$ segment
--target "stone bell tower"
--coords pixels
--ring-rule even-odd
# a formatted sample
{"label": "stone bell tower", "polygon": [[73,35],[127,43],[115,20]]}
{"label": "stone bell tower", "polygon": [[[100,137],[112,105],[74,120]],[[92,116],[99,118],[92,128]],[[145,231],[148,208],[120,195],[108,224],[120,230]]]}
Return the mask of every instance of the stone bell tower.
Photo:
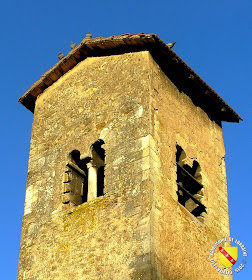
{"label": "stone bell tower", "polygon": [[113,279],[117,280],[144,279],[189,279],[231,279],[218,273],[212,268],[208,257],[210,248],[218,239],[229,235],[229,226],[226,175],[224,158],[225,154],[222,133],[221,121],[238,122],[242,119],[169,47],[156,34],[125,35],[102,38],[86,38],[48,71],[19,99],[20,103],[34,113],[21,242],[18,279],[41,280],[74,280]]}

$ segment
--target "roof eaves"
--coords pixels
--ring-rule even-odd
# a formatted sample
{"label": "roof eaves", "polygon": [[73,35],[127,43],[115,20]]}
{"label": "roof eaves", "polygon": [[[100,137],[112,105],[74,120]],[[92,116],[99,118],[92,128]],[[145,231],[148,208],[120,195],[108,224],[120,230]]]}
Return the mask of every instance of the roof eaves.
{"label": "roof eaves", "polygon": [[28,109],[33,112],[37,96],[41,94],[45,89],[51,85],[67,72],[73,68],[76,64],[90,56],[104,55],[120,51],[121,52],[141,50],[149,50],[161,48],[161,50],[177,61],[179,64],[180,69],[185,69],[182,71],[187,72],[188,77],[193,77],[194,81],[200,84],[200,87],[206,89],[203,93],[213,100],[214,100],[221,113],[221,120],[224,121],[238,122],[242,119],[218,94],[196,73],[170,48],[155,34],[147,34],[142,33],[138,34],[126,34],[118,36],[111,36],[106,38],[100,37],[88,40],[84,39],[62,59],[46,72],[42,76],[39,80],[32,85],[24,95],[20,97],[19,102],[25,106]]}

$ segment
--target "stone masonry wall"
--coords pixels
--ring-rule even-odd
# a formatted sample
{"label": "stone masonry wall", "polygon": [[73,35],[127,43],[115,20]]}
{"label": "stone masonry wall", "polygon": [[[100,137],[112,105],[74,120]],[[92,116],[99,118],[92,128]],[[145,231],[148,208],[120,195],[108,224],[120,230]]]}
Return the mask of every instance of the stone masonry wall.
{"label": "stone masonry wall", "polygon": [[[206,279],[231,279],[218,273],[209,264],[209,252],[212,245],[220,238],[229,236],[229,228],[223,140],[221,127],[209,119],[206,113],[194,105],[188,97],[177,89],[159,68],[149,53],[149,51],[112,56],[87,58],[62,77],[39,96],[36,103],[32,132],[24,216],[23,220],[18,280],[40,280],[44,279],[77,280],[115,279],[120,280],[141,279],[145,280]],[[62,192],[62,176],[66,166],[68,154],[76,148],[82,155],[87,152],[91,144],[101,138],[106,143],[102,146],[106,150],[105,167],[105,195],[94,200],[66,210],[62,208],[61,196]],[[207,216],[202,223],[177,202],[176,167],[176,144],[180,145],[186,152],[189,165],[196,159],[202,168],[202,182],[204,186],[204,195],[203,202],[207,208]]]}
{"label": "stone masonry wall", "polygon": [[[226,174],[224,157],[225,153],[222,135],[222,128],[209,118],[201,108],[195,106],[189,97],[175,87],[150,56],[150,66],[152,70],[151,83],[151,134],[154,140],[150,148],[156,156],[156,164],[151,173],[151,180],[154,184],[152,201],[151,228],[152,260],[157,279],[168,280],[181,279],[185,280],[222,279],[232,279],[232,276],[224,276],[214,270],[209,261],[210,248],[218,239],[229,236],[229,225],[226,178]],[[207,208],[207,214],[204,222],[201,222],[178,202],[176,178],[176,144],[180,145],[184,150],[187,156],[186,160],[190,166],[196,159],[201,167],[202,183],[204,187],[204,196],[202,202]]]}
{"label": "stone masonry wall", "polygon": [[[149,156],[149,75],[148,52],[140,52],[114,56],[89,58],[80,63],[41,94],[37,99],[33,125],[24,216],[23,220],[18,279],[36,280],[55,279],[65,280],[96,279],[151,279],[150,244],[150,207]],[[62,176],[64,172],[68,154],[75,148],[83,154],[87,152],[91,144],[102,138],[106,142],[103,146],[106,152],[105,165],[105,195],[94,200],[67,210],[62,210],[61,196],[62,192]]]}

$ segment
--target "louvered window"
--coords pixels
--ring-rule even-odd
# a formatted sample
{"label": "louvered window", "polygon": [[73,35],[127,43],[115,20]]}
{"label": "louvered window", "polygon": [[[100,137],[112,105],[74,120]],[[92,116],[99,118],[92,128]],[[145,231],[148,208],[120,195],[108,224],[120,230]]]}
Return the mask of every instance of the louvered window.
{"label": "louvered window", "polygon": [[200,177],[199,172],[200,167],[198,162],[194,160],[192,167],[185,163],[186,154],[180,146],[177,146],[176,162],[177,164],[177,188],[178,202],[182,205],[193,215],[201,220],[205,219],[204,218],[204,214],[207,213],[205,205],[202,204],[204,186],[196,179]]}

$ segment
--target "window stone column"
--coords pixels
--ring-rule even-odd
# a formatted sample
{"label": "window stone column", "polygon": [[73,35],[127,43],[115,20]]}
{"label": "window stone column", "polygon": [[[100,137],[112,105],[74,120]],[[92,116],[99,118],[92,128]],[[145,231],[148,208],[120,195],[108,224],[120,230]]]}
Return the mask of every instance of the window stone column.
{"label": "window stone column", "polygon": [[89,161],[91,162],[87,163],[88,173],[88,201],[90,201],[96,198],[97,198],[97,181],[98,169],[96,165],[95,165],[93,161]]}

